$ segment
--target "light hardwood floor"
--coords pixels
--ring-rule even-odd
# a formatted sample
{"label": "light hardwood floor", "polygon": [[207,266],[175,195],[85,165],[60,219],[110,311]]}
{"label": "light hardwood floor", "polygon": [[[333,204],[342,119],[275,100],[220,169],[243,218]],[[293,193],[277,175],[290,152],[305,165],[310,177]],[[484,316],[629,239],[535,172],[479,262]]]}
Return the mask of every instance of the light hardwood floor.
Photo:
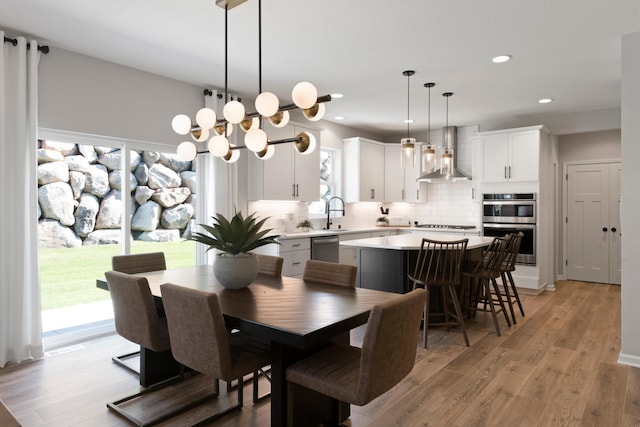
{"label": "light hardwood floor", "polygon": [[[364,407],[352,407],[351,426],[563,426],[567,425],[614,426],[640,426],[640,369],[620,365],[616,363],[620,348],[620,287],[578,282],[560,281],[555,292],[546,292],[538,296],[522,296],[527,317],[517,316],[518,324],[509,329],[501,319],[502,337],[496,337],[490,317],[481,314],[467,324],[472,347],[465,347],[460,333],[438,329],[430,331],[428,351],[419,347],[415,368],[407,378],[390,392]],[[110,336],[83,343],[73,351],[31,363],[0,369],[0,397],[25,426],[127,426],[127,422],[106,410],[105,403],[136,390],[136,379],[129,373],[113,364],[109,357],[128,351],[133,346],[117,336]],[[269,426],[269,400],[254,406],[251,402],[251,388],[245,388],[245,408],[212,424],[222,426]],[[205,407],[167,422],[165,426],[189,425],[213,409]],[[178,388],[168,391],[174,398],[199,389],[192,382],[186,390]],[[153,411],[154,405],[168,406],[164,397],[146,404],[146,411]],[[352,335],[352,342],[359,344],[364,328],[358,328]],[[226,396],[222,396],[219,405],[228,404]],[[201,386],[208,379],[195,377]]]}

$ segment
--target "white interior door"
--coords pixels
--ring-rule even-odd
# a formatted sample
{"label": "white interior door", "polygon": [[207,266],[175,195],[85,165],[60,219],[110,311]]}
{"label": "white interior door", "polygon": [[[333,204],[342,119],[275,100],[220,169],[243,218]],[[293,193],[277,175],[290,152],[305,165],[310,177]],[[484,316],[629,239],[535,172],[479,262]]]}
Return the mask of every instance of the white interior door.
{"label": "white interior door", "polygon": [[[619,267],[620,263],[619,214],[619,171],[616,185],[615,171],[620,168],[620,163],[604,163],[600,164],[568,165],[567,200],[567,279],[605,283],[620,283]],[[612,228],[616,228],[616,232],[611,232]]]}

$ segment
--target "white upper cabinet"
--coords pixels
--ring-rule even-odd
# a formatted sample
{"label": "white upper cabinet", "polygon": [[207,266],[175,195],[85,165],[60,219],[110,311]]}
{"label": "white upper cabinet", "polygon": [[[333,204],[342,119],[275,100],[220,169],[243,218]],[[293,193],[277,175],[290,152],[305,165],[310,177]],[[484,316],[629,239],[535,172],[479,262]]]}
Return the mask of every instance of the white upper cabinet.
{"label": "white upper cabinet", "polygon": [[384,144],[379,142],[358,137],[343,139],[343,156],[344,200],[347,202],[383,202],[385,199],[384,195],[385,167],[385,151]]}
{"label": "white upper cabinet", "polygon": [[[426,202],[426,186],[416,181],[421,172],[419,159],[417,157],[415,166],[408,166],[402,169],[401,162],[401,149],[400,144],[385,144],[385,188],[384,193],[386,202],[404,202],[419,203]],[[419,152],[419,147],[415,150]]]}
{"label": "white upper cabinet", "polygon": [[540,135],[540,130],[522,130],[486,132],[480,134],[482,146],[482,182],[516,182],[539,181]]}
{"label": "white upper cabinet", "polygon": [[255,200],[314,201],[320,199],[320,132],[295,125],[289,125],[282,128],[276,128],[265,122],[265,130],[270,140],[277,140],[294,137],[302,131],[306,131],[314,135],[316,139],[316,149],[310,154],[301,154],[296,151],[293,143],[287,143],[275,145],[275,153],[272,158],[265,160],[260,159],[252,153],[248,151],[248,200]]}

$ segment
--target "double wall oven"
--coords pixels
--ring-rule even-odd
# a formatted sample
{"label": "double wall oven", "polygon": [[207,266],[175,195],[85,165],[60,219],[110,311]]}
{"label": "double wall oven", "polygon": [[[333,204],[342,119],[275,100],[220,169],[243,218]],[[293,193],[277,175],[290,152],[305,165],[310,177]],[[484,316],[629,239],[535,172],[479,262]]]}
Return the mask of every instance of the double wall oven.
{"label": "double wall oven", "polygon": [[491,193],[483,195],[483,235],[491,237],[502,237],[510,233],[522,232],[524,236],[522,240],[516,262],[520,264],[536,265],[536,193]]}

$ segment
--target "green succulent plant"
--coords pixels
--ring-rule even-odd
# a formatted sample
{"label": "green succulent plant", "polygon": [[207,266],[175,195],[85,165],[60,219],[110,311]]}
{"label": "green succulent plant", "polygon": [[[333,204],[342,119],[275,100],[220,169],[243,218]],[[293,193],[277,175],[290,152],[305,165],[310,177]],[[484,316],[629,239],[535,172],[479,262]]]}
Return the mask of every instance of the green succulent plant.
{"label": "green succulent plant", "polygon": [[197,232],[193,233],[190,239],[208,246],[207,251],[215,249],[225,253],[235,255],[249,252],[259,247],[272,243],[279,244],[276,240],[278,235],[265,236],[273,229],[268,229],[260,230],[269,217],[259,220],[255,218],[255,212],[245,217],[239,211],[229,220],[219,213],[212,217],[213,225],[199,224],[207,233]]}

